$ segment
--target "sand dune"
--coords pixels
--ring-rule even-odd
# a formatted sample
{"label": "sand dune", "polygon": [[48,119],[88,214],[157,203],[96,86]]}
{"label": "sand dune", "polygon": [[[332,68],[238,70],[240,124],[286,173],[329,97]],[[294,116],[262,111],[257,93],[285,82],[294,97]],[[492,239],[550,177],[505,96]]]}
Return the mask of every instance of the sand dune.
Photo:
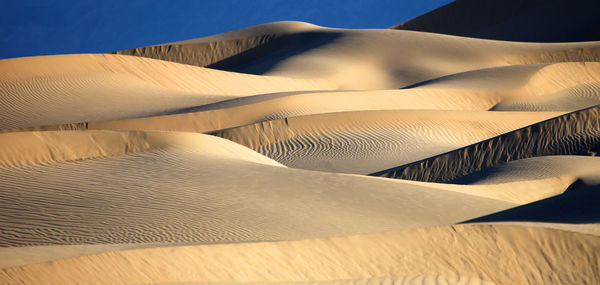
{"label": "sand dune", "polygon": [[0,151],[0,168],[7,168],[60,162],[84,160],[88,159],[115,156],[172,147],[184,147],[192,150],[196,148],[202,149],[203,153],[213,155],[217,154],[223,158],[232,157],[239,160],[276,166],[284,166],[276,162],[249,150],[236,144],[206,136],[199,136],[194,134],[180,133],[143,132],[129,131],[122,132],[102,131],[87,131],[85,132],[21,132],[4,134],[0,135],[0,141],[4,147]]}
{"label": "sand dune", "polygon": [[216,102],[237,97],[266,93],[289,91],[332,89],[336,86],[324,81],[291,79],[274,77],[264,77],[226,72],[143,58],[118,55],[61,55],[0,60],[0,103],[4,106],[0,119],[0,129],[19,128],[57,124],[112,120],[164,114],[180,109]]}
{"label": "sand dune", "polygon": [[[472,179],[461,183],[470,183],[466,185],[460,185],[429,183],[405,181],[396,181],[402,184],[410,184],[417,185],[423,191],[431,193],[437,189],[442,193],[450,191],[512,203],[512,208],[504,211],[508,213],[521,211],[518,206],[561,194],[574,183],[578,185],[576,181],[583,181],[587,185],[600,185],[600,174],[596,171],[600,159],[593,157],[558,157],[541,157],[510,162],[506,165],[498,168],[492,168],[474,176],[478,180]],[[0,248],[0,255],[7,256],[14,256],[14,258],[3,260],[0,264],[0,268],[4,268],[48,261],[71,257],[136,248],[155,248],[169,245],[165,243],[136,242],[131,244],[118,243],[114,244],[88,244],[64,245],[62,241],[53,240],[48,243],[61,245],[33,246],[6,248]],[[534,224],[526,223],[527,226],[546,227],[578,232],[600,234],[599,227],[595,225],[549,224]],[[36,221],[45,221],[53,224],[62,223],[62,230],[65,231],[65,224],[52,219],[58,219],[60,215],[54,215],[54,218],[37,214]],[[385,183],[387,188],[397,189],[399,197],[408,198],[397,183]],[[363,180],[358,187],[380,187],[381,182]],[[171,203],[181,206],[182,202],[168,198],[160,208],[167,209],[172,207]],[[362,180],[348,176],[343,176],[333,179],[339,183],[345,179],[350,183],[356,183]],[[557,215],[539,212],[536,215],[530,215],[531,219],[545,216],[547,222]],[[193,237],[179,237],[175,234],[170,237],[180,240],[176,243],[170,245],[181,243],[191,243],[188,239]],[[166,134],[154,134],[150,133],[149,136],[153,136],[178,138],[178,135]],[[221,141],[200,136],[196,136],[196,141],[207,140],[212,143]],[[289,168],[287,177],[297,177],[300,173]],[[594,211],[594,199],[588,199],[589,206],[587,211]],[[45,208],[57,203],[51,201],[56,199],[47,197],[40,200],[51,202]],[[152,235],[156,233],[142,230],[137,233],[143,235]],[[107,199],[105,203],[118,203],[118,198]],[[253,187],[264,187],[264,183],[252,183]],[[137,214],[160,211],[159,208],[152,211],[145,210]],[[310,188],[317,187],[318,183],[306,185]],[[191,244],[204,243],[208,241],[192,241]],[[15,213],[14,209],[3,209],[9,213]],[[78,134],[82,136],[86,133],[74,132],[70,136]],[[70,188],[67,180],[62,187]],[[354,193],[353,197],[365,195],[367,193],[358,194]],[[166,232],[175,233],[174,229],[170,228]],[[32,213],[27,213],[28,218],[33,218]],[[101,168],[99,175],[106,175]],[[510,221],[511,219],[505,218],[498,221]],[[155,173],[146,173],[150,178]],[[446,207],[446,210],[453,211],[452,207]],[[87,192],[86,197],[95,195]],[[155,189],[162,188],[158,185],[154,185]],[[312,178],[320,177],[313,173]],[[302,189],[294,191],[302,192],[307,190]],[[297,196],[290,196],[291,199],[297,199]],[[282,222],[286,222],[288,218],[284,217]],[[582,218],[578,223],[586,222]],[[109,188],[107,193],[114,193]],[[199,195],[202,190],[198,189],[199,193],[192,195]],[[583,197],[589,198],[594,196],[587,195]],[[81,223],[84,221],[80,220],[73,223]],[[111,132],[95,132],[102,134]],[[143,199],[139,203],[143,203],[147,200]],[[94,226],[89,222],[86,226]],[[278,176],[285,177],[280,172]],[[40,199],[40,193],[35,196]],[[136,220],[138,218],[131,218],[131,221]],[[407,221],[398,221],[403,224]],[[587,193],[595,195],[592,191]],[[485,218],[474,219],[478,221]],[[562,196],[556,196],[560,200]],[[277,207],[269,207],[270,210]],[[396,209],[396,215],[400,214]],[[248,228],[252,225],[244,225]],[[79,199],[85,198],[80,195]],[[310,201],[305,199],[301,202]],[[127,219],[130,215],[123,217]],[[51,196],[52,192],[46,195]],[[461,197],[460,201],[465,201]],[[56,211],[46,211],[52,213]],[[566,222],[562,220],[556,222]],[[220,154],[225,153],[221,150]],[[579,215],[574,217],[583,217]],[[568,215],[560,215],[565,217]]]}
{"label": "sand dune", "polygon": [[573,63],[539,64],[519,65],[476,70],[446,76],[418,84],[410,90],[426,89],[432,92],[445,92],[457,90],[477,94],[481,97],[498,97],[499,103],[492,109],[500,111],[575,111],[600,104],[598,88],[600,81],[600,64],[593,62],[577,62]]}
{"label": "sand dune", "polygon": [[390,168],[395,165],[403,165],[475,143],[558,115],[561,113],[525,112],[516,112],[416,111],[367,111],[363,112],[347,112],[289,118],[282,120],[270,121],[218,132],[214,134],[249,147],[290,167],[333,172],[367,174]]}
{"label": "sand dune", "polygon": [[[283,22],[267,23],[262,25],[250,27],[226,33],[201,38],[154,46],[136,48],[115,52],[119,54],[139,56],[158,59],[199,66],[210,66],[223,60],[241,53],[250,51],[258,47],[271,43],[276,39],[296,33],[311,32],[321,27],[319,27],[308,23],[287,21]],[[277,50],[278,46],[274,46],[272,50],[264,50],[256,56],[265,55],[272,51]]]}
{"label": "sand dune", "polygon": [[535,179],[539,179],[558,178],[562,176],[572,177],[576,179],[580,179],[584,184],[591,185],[600,184],[597,176],[599,175],[597,163],[600,163],[599,157],[585,156],[544,156],[517,160],[504,164],[488,168],[479,172],[464,176],[459,179],[452,182],[458,184],[477,184],[482,185],[521,181]]}
{"label": "sand dune", "polygon": [[420,185],[464,193],[520,204],[531,203],[542,199],[561,194],[566,190],[573,191],[582,187],[600,185],[600,172],[598,172],[600,159],[590,156],[543,156],[512,161],[482,170],[450,181],[451,184],[437,183],[411,182]]}
{"label": "sand dune", "polygon": [[[253,27],[252,33],[245,35],[243,30],[235,34],[235,42],[228,38],[225,42],[215,38],[200,39],[193,41],[211,45],[219,46],[218,50],[236,50],[241,52],[209,65],[214,68],[247,73],[284,76],[288,77],[329,79],[344,89],[385,89],[398,88],[447,75],[471,70],[510,65],[573,61],[598,61],[599,42],[548,44],[514,43],[454,37],[444,35],[407,31],[385,30],[345,30],[311,26],[303,30],[291,34],[287,28],[293,23],[285,22]],[[198,44],[184,42],[122,51],[121,53],[204,66],[197,58]],[[251,48],[235,46],[264,37],[275,37],[265,43],[254,43]],[[282,35],[273,34],[275,25],[282,25],[279,29],[287,31]],[[208,53],[207,57],[214,58],[219,56],[211,55],[203,45],[200,52]]]}
{"label": "sand dune", "polygon": [[600,39],[600,32],[589,27],[596,27],[600,24],[595,12],[600,9],[600,4],[593,0],[585,0],[563,1],[559,0],[497,1],[457,0],[437,9],[393,27],[393,29],[411,30],[489,39],[532,42],[559,42],[592,41]]}
{"label": "sand dune", "polygon": [[334,238],[285,242],[173,247],[124,251],[60,260],[54,262],[4,269],[0,272],[1,279],[7,283],[32,283],[63,284],[85,279],[90,284],[110,284],[197,282],[315,282],[333,280],[357,280],[381,277],[397,277],[401,280],[409,276],[441,276],[436,281],[485,281],[500,284],[516,283],[523,284],[593,284],[599,282],[597,268],[600,237],[544,228],[494,225],[460,225],[460,226],[421,229]]}
{"label": "sand dune", "polygon": [[[276,22],[198,39],[103,54],[58,55],[0,60],[0,284],[226,284],[600,284],[600,213],[597,208],[600,186],[600,109],[600,41],[561,43],[505,42],[410,31],[333,29],[300,22]],[[521,11],[495,28],[506,29],[506,23],[520,23],[532,11]],[[411,22],[430,21],[430,15]],[[466,0],[448,7],[462,7]],[[514,36],[528,33],[525,27]]]}
{"label": "sand dune", "polygon": [[600,82],[600,63],[594,62],[566,62],[558,63],[514,65],[476,70],[449,75],[424,82],[416,85],[420,88],[447,90],[457,90],[489,93],[500,96],[504,99],[522,99],[540,97],[560,91],[584,85],[594,84]]}
{"label": "sand dune", "polygon": [[[222,100],[230,95],[189,95],[183,99],[172,94],[157,100],[143,89],[126,90],[118,97],[107,97],[95,98],[91,103],[81,100],[60,105],[37,114],[36,123],[28,130],[99,129],[128,130],[157,130],[206,132],[246,125],[264,121],[306,115],[336,112],[371,110],[437,109],[446,110],[489,110],[538,111],[572,111],[595,105],[600,102],[596,90],[600,80],[600,72],[598,63],[560,63],[554,64],[521,65],[478,70],[443,77],[423,83],[409,89],[368,91],[343,91],[281,92],[239,97],[210,104],[205,104],[213,96]],[[22,104],[23,97],[18,100],[6,100],[8,106],[16,110],[6,115],[12,115],[9,120],[20,119],[24,121],[32,119],[28,114],[41,108],[47,102]],[[54,91],[76,95],[84,91],[80,87],[62,86]],[[99,122],[94,120],[116,116],[141,118]],[[86,112],[66,115],[59,110],[75,107]],[[130,96],[142,96],[148,105],[130,102]],[[28,88],[33,94],[44,93],[46,85]],[[38,122],[51,122],[62,120],[65,124],[45,126]],[[176,104],[180,106],[164,111],[166,106]],[[95,87],[99,93],[110,87]],[[172,113],[174,115],[150,116],[162,113]],[[113,100],[122,100],[123,104],[118,104]],[[114,104],[119,106],[115,111]]]}
{"label": "sand dune", "polygon": [[[163,146],[133,153],[67,162],[59,162],[20,166],[0,169],[0,178],[3,182],[0,217],[2,232],[0,243],[4,246],[109,243],[172,242],[200,242],[205,243],[295,239],[334,236],[424,226],[451,224],[513,207],[517,204],[460,193],[430,189],[425,185],[414,185],[395,180],[324,173],[286,168],[246,148],[216,137],[197,134],[180,134],[146,133],[149,139],[162,140]],[[54,132],[55,140],[45,140],[49,148],[58,143],[65,132]],[[106,131],[92,133],[98,142]],[[85,148],[85,143],[94,144],[89,140],[82,140],[78,147]],[[75,134],[68,132],[63,138],[70,141]],[[88,138],[88,132],[73,132]],[[48,138],[52,132],[45,132]]]}
{"label": "sand dune", "polygon": [[[53,130],[74,129],[165,130],[206,132],[252,124],[263,121],[305,115],[347,111],[421,109],[467,110],[560,111],[573,111],[600,103],[596,90],[600,80],[600,65],[594,62],[521,65],[474,70],[434,79],[405,90],[355,91],[298,91],[307,90],[331,89],[335,86],[324,81],[312,81],[275,77],[266,78],[211,70],[139,58],[114,55],[79,55],[28,58],[3,61],[3,100],[7,109],[0,127],[6,129]],[[167,79],[157,81],[149,77],[156,71],[158,77]],[[129,65],[139,67],[134,70],[126,70]],[[40,65],[47,68],[33,69],[33,65]],[[239,83],[232,87],[229,80],[234,80]],[[210,80],[203,74],[212,74]],[[274,83],[262,84],[266,80]],[[57,69],[57,65],[67,67]],[[73,109],[78,112],[66,112]]]}
{"label": "sand dune", "polygon": [[1,132],[53,130],[75,130],[86,129],[109,130],[155,130],[166,131],[209,132],[237,127],[267,121],[307,115],[352,111],[387,110],[487,110],[492,108],[501,101],[497,96],[462,91],[444,90],[413,89],[411,90],[345,91],[308,92],[284,92],[242,97],[210,104],[176,110],[170,115],[155,116],[121,120],[94,122],[78,122],[56,125],[36,126],[36,127],[0,130]]}
{"label": "sand dune", "polygon": [[404,165],[377,172],[370,175],[425,181],[443,182],[458,178],[471,173],[509,161],[544,155],[595,155],[600,147],[599,128],[598,123],[599,107],[593,107],[566,114],[516,130],[461,148],[439,155]]}

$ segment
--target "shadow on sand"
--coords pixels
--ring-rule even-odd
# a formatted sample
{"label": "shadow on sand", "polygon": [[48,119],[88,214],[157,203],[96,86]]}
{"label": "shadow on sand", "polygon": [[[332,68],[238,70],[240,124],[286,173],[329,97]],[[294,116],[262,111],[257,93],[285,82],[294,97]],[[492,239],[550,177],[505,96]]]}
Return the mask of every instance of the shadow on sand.
{"label": "shadow on sand", "polygon": [[263,74],[270,70],[281,61],[290,57],[327,44],[341,37],[342,33],[330,31],[306,32],[281,36],[261,45],[247,50],[238,54],[209,65],[205,67],[222,70],[254,74]]}
{"label": "shadow on sand", "polygon": [[542,222],[565,223],[577,224],[590,223],[596,223],[600,222],[600,185],[590,186],[586,186],[581,180],[577,180],[563,194],[548,198],[528,204],[463,222],[463,223],[486,222]]}

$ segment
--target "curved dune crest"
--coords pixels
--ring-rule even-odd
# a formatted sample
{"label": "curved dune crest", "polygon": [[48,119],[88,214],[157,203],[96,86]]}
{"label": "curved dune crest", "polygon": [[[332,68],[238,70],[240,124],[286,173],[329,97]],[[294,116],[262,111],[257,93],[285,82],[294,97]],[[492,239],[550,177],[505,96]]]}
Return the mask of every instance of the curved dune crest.
{"label": "curved dune crest", "polygon": [[282,165],[243,147],[225,140],[217,139],[213,137],[195,134],[179,133],[146,132],[138,131],[83,131],[61,132],[48,131],[44,132],[21,132],[0,134],[0,168],[17,167],[55,162],[64,162],[100,158],[167,148],[183,148],[208,154],[218,155],[225,158],[229,157],[238,160],[244,160],[276,166]]}
{"label": "curved dune crest", "polygon": [[[211,61],[210,67],[226,70],[257,74],[267,74],[301,78],[325,78],[337,83],[342,89],[388,89],[402,87],[446,75],[478,69],[519,64],[576,61],[599,61],[598,52],[600,46],[598,42],[548,44],[519,43],[492,41],[408,31],[380,30],[350,30],[315,27],[293,33],[273,34],[265,30],[260,37],[254,32],[262,30],[261,26],[257,26],[250,32],[241,29],[235,36],[253,42],[251,50],[238,45],[248,45],[243,41],[222,41],[217,37],[171,44],[166,48],[159,46],[140,48],[120,52],[190,64],[203,64],[197,59],[199,55],[198,48],[206,53],[206,43],[201,47],[193,42],[209,42],[213,46],[218,46],[218,50],[236,50],[225,58],[217,62]],[[269,26],[288,25],[285,23],[274,23]],[[259,39],[265,38],[271,39],[262,43]]]}
{"label": "curved dune crest", "polygon": [[403,110],[401,111],[372,111],[336,113],[288,118],[283,120],[269,121],[213,133],[215,135],[240,143],[290,167],[324,171],[363,174],[372,173],[395,165],[413,162],[465,146],[550,118],[561,114],[550,112],[503,112],[431,111]]}
{"label": "curved dune crest", "polygon": [[91,131],[86,133],[76,132],[61,133],[53,132],[23,132],[3,134],[0,135],[0,144],[3,146],[0,149],[0,168],[14,167],[51,162],[72,161],[100,157],[104,157],[128,153],[143,151],[152,147],[144,132],[105,132]]}
{"label": "curved dune crest", "polygon": [[355,91],[350,90],[340,91],[285,92],[242,97],[200,106],[175,110],[173,114],[121,120],[95,122],[75,123],[3,130],[4,132],[23,131],[96,129],[101,130],[139,130],[180,131],[205,133],[267,121],[307,115],[354,111],[389,110],[487,110],[497,105],[500,101],[499,97],[471,92],[448,90],[440,90],[418,89],[404,90],[395,90]]}
{"label": "curved dune crest", "polygon": [[0,129],[21,128],[46,125],[122,119],[165,114],[179,109],[212,103],[238,97],[273,92],[334,89],[335,85],[322,80],[307,80],[239,74],[168,62],[145,58],[119,55],[84,54],[80,55],[58,55],[0,60],[0,103],[5,107],[0,115]]}
{"label": "curved dune crest", "polygon": [[534,64],[507,66],[469,71],[450,75],[417,84],[407,89],[416,91],[424,89],[433,92],[461,91],[476,94],[481,97],[496,97],[499,103],[491,109],[498,111],[575,111],[600,104],[600,91],[598,86],[600,82],[600,64],[596,62],[566,62],[564,63]]}
{"label": "curved dune crest", "polygon": [[600,82],[600,62],[562,62],[560,63],[546,63],[503,66],[469,71],[450,75],[417,84],[417,88],[458,90],[478,92],[487,92],[500,95],[505,99],[518,98],[539,97],[582,85],[591,84]]}
{"label": "curved dune crest", "polygon": [[158,59],[175,62],[199,66],[210,66],[221,61],[241,53],[250,51],[260,46],[266,45],[283,36],[296,33],[311,32],[321,28],[315,25],[303,22],[285,21],[264,24],[202,38],[188,40],[146,47],[141,47],[113,52],[116,54],[131,55]]}
{"label": "curved dune crest", "polygon": [[455,179],[471,173],[509,161],[538,156],[555,155],[595,155],[600,148],[600,120],[600,106],[585,109],[565,114],[488,139],[451,151],[407,164],[373,173],[369,175],[413,180],[443,182]]}
{"label": "curved dune crest", "polygon": [[60,260],[52,262],[11,268],[0,271],[1,279],[12,284],[33,283],[62,284],[84,279],[92,284],[118,284],[184,282],[295,282],[359,279],[387,276],[439,275],[460,279],[477,279],[495,283],[592,284],[599,282],[596,265],[599,261],[597,253],[600,249],[600,237],[537,227],[528,227],[474,224],[435,228],[419,229],[334,238],[284,242],[171,247],[122,251]]}

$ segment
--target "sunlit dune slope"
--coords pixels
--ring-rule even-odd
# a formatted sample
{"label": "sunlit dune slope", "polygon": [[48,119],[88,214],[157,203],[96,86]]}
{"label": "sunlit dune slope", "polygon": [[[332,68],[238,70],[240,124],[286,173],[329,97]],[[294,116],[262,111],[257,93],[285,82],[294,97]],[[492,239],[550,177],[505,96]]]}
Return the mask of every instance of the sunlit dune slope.
{"label": "sunlit dune slope", "polygon": [[[513,207],[518,204],[455,192],[430,189],[425,185],[414,185],[395,180],[325,173],[286,168],[248,149],[217,137],[198,134],[150,133],[145,134],[147,141],[158,140],[159,144],[141,151],[74,161],[37,163],[48,150],[36,148],[42,155],[31,154],[24,156],[15,150],[17,158],[35,160],[30,163],[21,162],[19,167],[0,168],[0,178],[3,182],[0,195],[1,245],[8,246],[67,244],[163,242],[200,242],[204,243],[294,239],[335,236],[414,227],[451,224]],[[107,140],[120,135],[107,131],[95,132],[8,133],[0,136],[30,136],[33,144],[45,144],[50,149],[64,148],[73,150],[98,147],[93,141]],[[76,147],[67,146],[78,136],[84,137]]]}
{"label": "sunlit dune slope", "polygon": [[[6,89],[2,91],[7,111],[0,126],[4,131],[33,130],[103,129],[122,130],[157,130],[206,132],[236,127],[269,120],[324,113],[373,110],[459,110],[572,111],[600,104],[598,88],[600,81],[600,64],[593,62],[517,65],[474,70],[433,79],[405,89],[359,91],[355,90],[338,90],[318,91],[309,89],[326,89],[334,86],[323,81],[311,81],[274,77],[262,77],[224,72],[140,58],[111,55],[80,55],[70,58],[65,56],[30,58],[11,64],[26,69],[19,75],[6,68],[3,76]],[[127,79],[138,75],[150,81],[150,76],[163,72],[173,76],[188,69],[195,72],[197,76],[178,77],[173,83],[167,78],[156,83],[143,83],[141,79]],[[125,73],[126,64],[138,66],[142,66],[134,72]],[[45,73],[34,69],[35,64],[52,70]],[[79,80],[82,74],[92,72],[91,79]],[[89,66],[75,66],[81,57]],[[202,72],[214,75],[208,79]],[[69,73],[77,74],[67,79]],[[240,92],[247,85],[252,87]],[[17,76],[25,81],[14,80]],[[127,78],[126,84],[119,83]]]}
{"label": "sunlit dune slope", "polygon": [[83,280],[90,284],[114,284],[190,282],[314,282],[352,280],[360,280],[383,277],[403,279],[410,276],[439,276],[434,279],[425,279],[439,282],[449,280],[478,283],[484,281],[500,284],[592,284],[600,282],[596,266],[599,261],[600,237],[546,228],[493,225],[460,225],[448,227],[430,228],[334,238],[282,242],[230,244],[157,248],[114,252],[11,268],[0,271],[0,280],[7,284],[31,283],[62,284]]}
{"label": "sunlit dune slope", "polygon": [[518,111],[573,111],[600,104],[600,63],[592,62],[569,62],[565,63],[517,65],[476,70],[446,76],[421,83],[409,89],[417,91],[423,89],[433,92],[450,92],[458,90],[482,97],[498,98],[499,102],[493,109],[500,111],[509,110]]}
{"label": "sunlit dune slope", "polygon": [[169,113],[179,109],[212,103],[237,97],[276,92],[333,89],[335,85],[320,80],[304,80],[239,74],[138,57],[118,55],[101,55],[84,54],[32,57],[0,60],[0,102],[4,108],[0,116],[0,129],[31,127],[35,126],[131,118]]}
{"label": "sunlit dune slope", "polygon": [[43,130],[103,129],[110,130],[155,130],[168,131],[207,132],[247,125],[259,122],[308,115],[351,111],[380,110],[486,110],[492,108],[500,101],[497,97],[462,91],[445,91],[421,89],[408,90],[345,91],[284,92],[242,97],[219,102],[211,104],[179,109],[172,112],[173,114],[121,120],[94,122],[77,122],[75,116],[71,118],[72,123],[1,130],[5,132]]}
{"label": "sunlit dune slope", "polygon": [[[388,180],[397,184],[391,183],[364,182],[360,182],[358,187],[391,187],[398,197],[408,198],[407,194],[420,195],[411,191],[415,189],[425,189],[423,193],[427,198],[436,189],[442,193],[448,192],[456,192],[478,197],[488,198],[508,202],[509,208],[499,213],[523,213],[521,209],[526,209],[540,207],[536,201],[546,199],[541,205],[556,203],[565,200],[569,201],[587,199],[580,205],[589,205],[585,210],[574,203],[567,205],[554,206],[551,212],[538,211],[533,214],[529,211],[526,215],[520,214],[520,219],[506,218],[506,214],[497,216],[493,213],[480,218],[471,219],[477,221],[493,218],[497,221],[529,221],[533,220],[542,221],[589,223],[594,221],[581,215],[594,211],[594,191],[576,192],[574,197],[572,191],[581,187],[581,180],[587,185],[597,186],[600,181],[600,174],[596,172],[600,159],[593,157],[563,157],[541,157],[510,162],[502,167],[490,168],[461,183],[472,183],[466,185],[444,184],[408,181]],[[197,240],[189,241],[194,237],[190,236],[184,237],[178,236],[177,227],[171,227],[161,230],[171,235],[166,241],[160,239],[160,233],[157,237],[155,231],[140,230],[134,244],[119,243],[85,244],[79,244],[82,240],[72,245],[73,239],[67,244],[59,240],[47,240],[42,236],[38,236],[36,240],[44,240],[42,244],[51,244],[44,246],[32,246],[5,248],[0,248],[0,255],[12,257],[0,262],[0,268],[30,264],[70,257],[135,248],[149,248],[167,246],[167,241],[172,243],[174,238],[175,244],[204,243],[211,241]],[[155,145],[151,146],[164,148],[177,142],[182,146],[182,140],[186,141],[187,146],[205,150],[197,153],[209,154],[211,150],[215,150],[222,156],[228,153],[219,147],[205,148],[211,144],[222,141],[213,139],[206,139],[198,140],[203,136],[174,134],[148,133],[146,141],[151,141],[160,139],[162,146]],[[582,225],[564,224],[550,224],[546,223],[536,224],[527,223],[528,226],[547,227],[586,233],[599,233],[597,225],[591,224]],[[69,234],[71,230],[65,230],[66,223],[54,220],[62,215],[56,214],[58,210],[54,209],[46,212],[53,214],[54,218],[38,214],[33,211],[21,210],[22,215],[38,221],[44,221],[60,225],[54,229],[61,229]],[[245,157],[250,161],[267,165],[280,166],[275,163],[271,163],[267,160],[256,159],[256,155],[239,147],[233,147],[229,151],[241,159]],[[164,200],[164,204],[151,211],[146,210],[138,212],[138,214],[159,212],[163,209],[168,209],[174,205],[183,210],[191,207],[183,202],[172,198]],[[87,137],[91,135],[97,137],[105,136],[109,137],[120,134],[115,132],[70,132],[64,139],[71,139],[79,137]],[[53,132],[48,132],[43,134],[46,138],[47,143],[60,144],[60,136]],[[349,183],[357,183],[360,179],[339,176],[334,180],[329,179],[328,181],[339,181],[332,186],[344,185],[339,182],[347,178]],[[302,178],[298,171],[288,168],[286,177]],[[307,189],[293,187],[299,194],[319,184],[313,183],[307,183]],[[47,197],[41,200],[50,202],[42,208],[53,208],[55,198]],[[62,201],[69,201],[76,207],[88,207],[77,200],[67,199]],[[324,202],[316,202],[311,198],[301,200],[301,202],[309,204],[317,204],[322,206]],[[123,198],[104,199],[106,203],[111,203],[121,204]],[[82,198],[97,196],[93,193],[79,192],[78,197]],[[414,221],[400,220],[400,227],[410,224],[414,226]],[[262,187],[267,188],[266,183],[258,183],[254,182],[252,187],[245,188]],[[378,226],[363,224],[354,229],[360,232],[360,227],[377,228]],[[256,224],[245,224],[246,230],[256,230]],[[354,197],[361,197],[366,194],[349,190]],[[203,195],[201,189],[191,190],[192,195]],[[141,199],[139,203],[145,203],[147,199],[153,199],[158,194],[154,193],[148,198]],[[557,210],[561,212],[561,208],[571,213],[565,213],[558,216],[553,214]],[[265,205],[262,210],[274,210],[278,206],[269,206]],[[340,231],[344,232],[348,230],[333,229],[328,235],[335,234]],[[117,190],[107,187],[108,193],[118,194]],[[441,206],[437,199],[431,199],[431,203]],[[295,203],[291,203],[292,209],[287,210],[292,216],[294,208]],[[430,224],[431,221],[420,220],[416,223]],[[407,215],[402,211],[395,210],[396,215]],[[265,201],[272,201],[270,194],[266,194]],[[409,192],[400,187],[413,184],[418,187],[406,186]],[[371,190],[372,195],[379,195],[379,190]],[[284,215],[282,222],[289,222],[289,218]],[[345,195],[341,192],[333,191],[333,195]],[[311,179],[325,176],[312,174]],[[198,199],[190,199],[189,203],[197,203]],[[15,209],[8,209],[7,213],[15,213]],[[130,210],[137,206],[131,205],[125,209]],[[578,210],[569,210],[569,207],[578,207]],[[123,219],[132,219],[129,213]],[[85,229],[93,224],[79,226]],[[160,185],[155,186],[153,191],[158,191]],[[23,202],[29,202],[31,198],[24,198]],[[35,193],[35,191],[28,189],[26,193]],[[455,211],[451,205],[446,210]],[[492,204],[491,211],[499,204]],[[290,199],[298,199],[297,196],[290,196]],[[152,176],[155,172],[149,172],[147,176]],[[46,197],[38,193],[35,197]],[[68,185],[69,179],[61,184]],[[136,197],[140,198],[134,194],[130,194],[129,197]],[[102,210],[95,215],[103,215]],[[312,225],[319,227],[320,222]],[[286,171],[277,174],[283,176]],[[342,204],[346,205],[346,200],[342,200]],[[220,213],[227,213],[221,208]],[[133,134],[139,135],[144,133],[138,132]],[[106,212],[109,217],[114,214]],[[33,160],[29,165],[37,163]],[[218,186],[210,184],[210,188]],[[415,210],[412,206],[407,210]],[[265,227],[264,223],[257,227]],[[276,173],[268,172],[269,176]],[[303,216],[311,217],[302,212]],[[147,205],[157,205],[152,202]],[[518,207],[528,203],[533,204]],[[264,172],[264,168],[257,170]],[[121,181],[118,185],[125,185]],[[571,192],[563,193],[567,189]],[[231,145],[225,142],[224,146]],[[320,217],[326,220],[331,218]],[[456,200],[462,202],[463,198]],[[26,134],[18,134],[22,137]],[[277,180],[273,184],[278,185]],[[73,186],[67,186],[68,190]],[[247,197],[243,194],[239,197]],[[393,197],[391,201],[397,201]],[[321,214],[318,210],[315,214]],[[373,212],[367,215],[373,216]],[[232,185],[229,183],[222,186]],[[112,180],[116,178],[109,176]],[[270,226],[266,224],[267,230]],[[329,194],[324,197],[331,197]],[[84,219],[77,222],[84,222]],[[100,173],[105,173],[102,169]],[[26,205],[36,205],[27,203]],[[213,218],[208,216],[208,220]],[[157,238],[161,242],[156,242]],[[173,193],[181,193],[177,191]],[[10,224],[7,228],[11,228]]]}

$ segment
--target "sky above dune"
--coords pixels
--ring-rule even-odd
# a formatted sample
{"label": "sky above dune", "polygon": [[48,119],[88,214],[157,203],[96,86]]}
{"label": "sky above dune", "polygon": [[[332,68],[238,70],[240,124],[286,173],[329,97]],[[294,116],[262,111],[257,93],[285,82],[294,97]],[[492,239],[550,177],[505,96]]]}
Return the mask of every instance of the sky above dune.
{"label": "sky above dune", "polygon": [[343,28],[387,28],[451,2],[450,0],[378,0],[374,1],[330,0],[305,0],[301,1],[285,0],[204,0],[144,1],[140,0],[120,1],[109,0],[101,1],[24,0],[22,1],[0,1],[0,58],[56,54],[108,52],[115,50],[196,38],[269,22],[289,20],[308,22],[323,26]]}

